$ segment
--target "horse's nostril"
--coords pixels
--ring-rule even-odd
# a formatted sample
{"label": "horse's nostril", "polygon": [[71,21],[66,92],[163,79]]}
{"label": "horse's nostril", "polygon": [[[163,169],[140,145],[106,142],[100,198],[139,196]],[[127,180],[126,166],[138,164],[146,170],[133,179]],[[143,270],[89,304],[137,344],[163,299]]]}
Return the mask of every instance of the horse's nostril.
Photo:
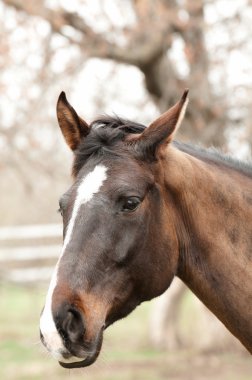
{"label": "horse's nostril", "polygon": [[85,332],[85,328],[83,319],[79,311],[78,311],[74,309],[69,309],[66,314],[65,318],[63,319],[62,326],[63,333],[66,335],[67,339],[71,342],[76,343],[83,339],[84,334]]}

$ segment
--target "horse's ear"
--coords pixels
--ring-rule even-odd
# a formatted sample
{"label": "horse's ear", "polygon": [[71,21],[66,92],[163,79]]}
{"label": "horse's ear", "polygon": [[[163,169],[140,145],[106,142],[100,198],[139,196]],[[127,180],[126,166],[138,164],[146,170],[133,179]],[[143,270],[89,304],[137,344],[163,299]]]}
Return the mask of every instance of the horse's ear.
{"label": "horse's ear", "polygon": [[156,158],[156,155],[159,148],[167,145],[172,140],[182,121],[185,113],[188,102],[188,94],[189,90],[187,88],[183,94],[180,100],[176,104],[163,114],[154,121],[139,135],[131,135],[128,140],[130,144],[135,145],[136,150],[142,155],[148,158]]}
{"label": "horse's ear", "polygon": [[70,148],[74,151],[78,146],[82,138],[88,135],[90,129],[88,125],[84,120],[79,117],[74,109],[68,102],[66,97],[65,92],[61,92],[60,96],[59,96],[56,109],[57,111],[57,116],[59,125],[66,142]]}

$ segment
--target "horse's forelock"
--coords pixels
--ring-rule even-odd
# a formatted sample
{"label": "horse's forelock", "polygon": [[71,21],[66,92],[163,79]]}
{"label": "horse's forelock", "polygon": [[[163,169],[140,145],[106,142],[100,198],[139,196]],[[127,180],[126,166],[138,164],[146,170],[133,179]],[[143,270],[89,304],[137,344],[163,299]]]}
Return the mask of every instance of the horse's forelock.
{"label": "horse's forelock", "polygon": [[116,155],[117,153],[115,148],[119,141],[123,141],[126,136],[130,134],[134,134],[141,133],[146,128],[144,125],[120,118],[116,116],[112,117],[107,116],[107,117],[97,119],[92,122],[90,126],[91,128],[89,135],[84,138],[81,142],[78,148],[75,152],[75,157],[73,165],[73,175],[76,176],[80,170],[90,157],[103,157],[107,155],[112,154]]}

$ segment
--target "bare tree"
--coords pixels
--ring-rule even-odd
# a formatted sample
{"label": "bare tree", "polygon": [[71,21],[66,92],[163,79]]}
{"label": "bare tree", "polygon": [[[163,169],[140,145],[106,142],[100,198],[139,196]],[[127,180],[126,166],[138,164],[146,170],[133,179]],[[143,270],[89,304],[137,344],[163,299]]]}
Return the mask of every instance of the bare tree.
{"label": "bare tree", "polygon": [[[110,23],[107,33],[100,33],[90,26],[83,17],[76,13],[71,12],[59,7],[55,9],[46,7],[43,1],[3,0],[6,4],[33,17],[40,17],[47,21],[51,28],[52,33],[57,33],[63,36],[68,43],[78,46],[81,56],[85,59],[92,57],[111,59],[117,62],[136,66],[144,75],[147,90],[161,111],[168,108],[175,100],[180,92],[186,87],[191,87],[190,97],[191,105],[187,117],[187,125],[184,129],[184,134],[187,138],[199,140],[205,144],[223,145],[225,140],[223,136],[226,124],[226,110],[213,92],[208,80],[209,62],[208,54],[205,46],[204,35],[203,0],[198,0],[193,2],[185,1],[182,6],[176,1],[166,1],[156,0],[152,1],[136,0],[127,3],[128,11],[134,13],[134,22],[121,28],[114,25],[108,15],[99,15],[108,19]],[[178,71],[169,54],[176,39],[179,39],[184,46],[184,58],[188,67],[187,74],[182,77]],[[75,34],[69,32],[66,27],[71,27]],[[207,124],[209,128],[203,128]]]}
{"label": "bare tree", "polygon": [[[107,21],[107,27],[105,33],[97,30],[95,20],[93,24],[79,12],[71,12],[52,2],[50,7],[46,6],[44,1],[4,0],[4,3],[29,16],[45,20],[50,28],[50,32],[43,43],[48,45],[41,46],[45,54],[45,68],[50,60],[50,46],[51,36],[57,34],[63,37],[66,46],[74,46],[78,48],[80,61],[95,57],[112,60],[117,62],[135,66],[143,73],[147,90],[153,100],[162,112],[172,104],[185,87],[190,87],[190,103],[182,138],[188,140],[199,141],[205,145],[226,146],[226,140],[225,131],[229,125],[234,126],[239,120],[233,118],[228,112],[230,105],[227,94],[215,90],[209,80],[210,75],[216,64],[206,45],[206,32],[208,27],[205,22],[204,13],[209,2],[203,0],[189,1],[175,1],[156,0],[152,1],[134,0],[122,3],[115,1],[119,12],[124,13],[132,20],[120,27],[115,23],[108,11],[105,11],[105,1],[100,2],[101,7],[100,14],[95,16]],[[178,69],[178,63],[172,59],[171,53],[177,40],[183,46],[183,58],[186,68],[182,74]],[[226,30],[233,29],[238,26],[238,22],[243,15],[240,9],[235,14],[225,19]],[[230,41],[225,47],[227,55],[234,47]],[[88,2],[80,1],[80,7],[84,7],[88,13]],[[45,70],[39,76],[45,75]]]}

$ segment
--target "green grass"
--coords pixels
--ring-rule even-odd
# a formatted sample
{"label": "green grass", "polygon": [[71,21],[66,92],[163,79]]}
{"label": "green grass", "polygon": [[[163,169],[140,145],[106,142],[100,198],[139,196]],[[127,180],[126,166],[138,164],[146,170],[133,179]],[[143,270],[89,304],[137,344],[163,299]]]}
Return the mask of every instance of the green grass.
{"label": "green grass", "polygon": [[[46,289],[38,288],[25,288],[20,286],[2,285],[0,291],[0,380],[40,380],[44,379],[57,380],[61,379],[116,380],[185,380],[189,379],[198,380],[252,380],[252,364],[250,358],[237,355],[200,356],[188,351],[171,353],[157,352],[150,345],[148,336],[149,324],[148,318],[152,303],[144,303],[137,310],[124,320],[118,322],[109,328],[105,333],[103,348],[97,363],[88,368],[70,371],[60,367],[57,362],[46,353],[39,342],[38,328],[40,311],[43,305]],[[183,306],[186,315],[190,306],[190,296]],[[181,318],[182,323],[187,324],[188,322],[184,314]]]}

